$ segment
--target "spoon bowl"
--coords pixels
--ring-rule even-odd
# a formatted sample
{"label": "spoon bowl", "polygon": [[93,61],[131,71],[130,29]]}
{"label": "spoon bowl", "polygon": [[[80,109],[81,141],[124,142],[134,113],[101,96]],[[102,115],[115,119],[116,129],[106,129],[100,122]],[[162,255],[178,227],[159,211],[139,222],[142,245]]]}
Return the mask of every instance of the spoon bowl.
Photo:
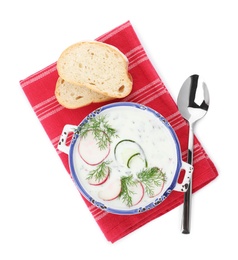
{"label": "spoon bowl", "polygon": [[178,96],[177,102],[179,110],[182,115],[191,125],[200,119],[205,116],[209,107],[209,103],[210,101],[208,89],[206,84],[205,83],[198,75],[194,74],[186,79],[182,86]]}
{"label": "spoon bowl", "polygon": [[[208,110],[210,101],[209,94],[207,86],[204,82],[199,75],[195,74],[187,78],[183,84],[181,88],[178,96],[177,101],[178,108],[183,118],[187,120],[189,125],[188,150],[187,158],[187,162],[192,165],[193,163],[193,141],[194,137],[193,126],[197,121],[204,117]],[[190,181],[188,190],[185,192],[184,197],[183,213],[182,224],[182,233],[189,234],[190,232],[191,199],[192,193],[192,178]]]}

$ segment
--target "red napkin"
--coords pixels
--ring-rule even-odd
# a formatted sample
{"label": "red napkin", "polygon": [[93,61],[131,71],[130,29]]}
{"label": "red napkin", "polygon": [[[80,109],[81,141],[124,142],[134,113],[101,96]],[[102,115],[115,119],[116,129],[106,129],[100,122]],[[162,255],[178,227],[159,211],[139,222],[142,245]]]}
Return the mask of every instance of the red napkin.
{"label": "red napkin", "polygon": [[[132,93],[121,101],[131,101],[140,103],[155,109],[167,119],[175,130],[180,142],[184,162],[186,159],[186,155],[188,132],[188,126],[185,120],[181,116],[174,101],[157,73],[151,63],[132,26],[130,20],[96,39],[115,46],[123,52],[127,57],[129,61],[129,71],[133,78],[133,89]],[[69,172],[68,159],[67,155],[57,150],[57,146],[63,127],[67,124],[78,125],[83,118],[89,113],[100,106],[104,105],[107,103],[94,104],[74,110],[70,110],[63,107],[58,103],[54,95],[55,86],[58,75],[55,62],[53,64],[19,82],[37,116],[61,159],[67,171]],[[164,214],[179,205],[183,202],[183,193],[174,191],[165,201],[155,208],[146,212],[135,215],[117,215],[106,212],[92,205],[84,199],[90,211],[107,239],[113,243],[152,220]],[[217,177],[218,173],[213,163],[195,136],[194,157],[193,192],[201,188]]]}

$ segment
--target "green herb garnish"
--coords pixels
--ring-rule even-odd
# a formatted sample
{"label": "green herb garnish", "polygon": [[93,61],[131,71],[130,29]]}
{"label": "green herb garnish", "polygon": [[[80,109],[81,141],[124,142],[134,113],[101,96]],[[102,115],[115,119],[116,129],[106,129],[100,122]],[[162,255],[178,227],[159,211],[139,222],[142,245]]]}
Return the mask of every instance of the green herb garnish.
{"label": "green herb garnish", "polygon": [[88,176],[87,179],[88,180],[92,179],[93,178],[97,181],[99,182],[103,180],[108,173],[109,170],[110,172],[110,167],[108,165],[112,162],[106,161],[103,162],[97,166],[94,170],[90,171]]}
{"label": "green herb garnish", "polygon": [[138,182],[133,178],[133,175],[128,175],[130,176],[123,176],[121,179],[121,191],[119,195],[119,198],[121,198],[124,204],[125,202],[127,206],[130,207],[132,206],[132,195],[135,193],[129,189],[131,188],[129,187],[136,186]]}
{"label": "green herb garnish", "polygon": [[161,186],[166,180],[166,174],[161,171],[158,167],[151,167],[153,168],[144,169],[140,172],[137,174],[137,178],[144,184],[146,193],[150,196],[153,196],[154,194],[154,187],[157,186]]}
{"label": "green herb garnish", "polygon": [[82,136],[80,137],[86,137],[89,131],[91,131],[92,132],[94,137],[97,142],[98,147],[102,150],[106,149],[111,142],[112,137],[118,137],[116,133],[116,130],[110,126],[106,120],[106,115],[102,116],[98,115],[100,116],[90,118],[89,120],[78,128],[76,132]]}

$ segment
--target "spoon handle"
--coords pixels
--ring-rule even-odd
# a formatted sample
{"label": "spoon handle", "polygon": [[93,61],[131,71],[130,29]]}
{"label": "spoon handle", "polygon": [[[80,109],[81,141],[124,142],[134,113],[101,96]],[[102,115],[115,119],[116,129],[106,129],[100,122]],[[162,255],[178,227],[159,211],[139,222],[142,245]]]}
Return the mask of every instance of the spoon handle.
{"label": "spoon handle", "polygon": [[[191,213],[191,206],[192,188],[192,177],[187,191],[185,192],[184,197],[183,211],[182,224],[182,233],[185,234],[189,234],[190,232]],[[193,163],[193,141],[194,137],[193,130],[192,126],[190,124],[189,131],[188,152],[187,155],[187,162],[192,165]]]}

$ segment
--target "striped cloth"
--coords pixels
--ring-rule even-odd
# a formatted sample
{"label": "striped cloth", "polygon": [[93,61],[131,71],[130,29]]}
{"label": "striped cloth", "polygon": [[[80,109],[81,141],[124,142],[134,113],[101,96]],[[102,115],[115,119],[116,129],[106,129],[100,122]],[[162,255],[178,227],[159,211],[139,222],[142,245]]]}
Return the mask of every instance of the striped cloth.
{"label": "striped cloth", "polygon": [[[181,116],[174,101],[151,63],[132,26],[129,20],[123,24],[96,39],[103,42],[114,45],[126,55],[129,61],[129,71],[133,78],[133,89],[132,93],[121,101],[128,101],[137,102],[148,106],[156,110],[168,120],[176,132],[181,145],[183,160],[186,161],[186,156],[188,132],[188,126],[185,120]],[[68,156],[57,150],[57,146],[63,127],[67,124],[78,125],[85,116],[100,106],[107,104],[107,102],[98,104],[94,104],[81,108],[73,110],[66,109],[59,104],[56,99],[54,93],[55,86],[58,75],[56,67],[56,63],[54,63],[19,82],[28,99],[36,115],[40,121],[63,163],[69,173]],[[117,215],[105,212],[91,204],[83,198],[93,216],[107,239],[113,243],[149,222],[171,210],[183,202],[183,194],[178,192],[174,191],[165,201],[155,208],[143,213],[129,216],[125,215]],[[195,136],[194,156],[193,192],[203,187],[218,176],[216,168],[204,150],[197,138]]]}

